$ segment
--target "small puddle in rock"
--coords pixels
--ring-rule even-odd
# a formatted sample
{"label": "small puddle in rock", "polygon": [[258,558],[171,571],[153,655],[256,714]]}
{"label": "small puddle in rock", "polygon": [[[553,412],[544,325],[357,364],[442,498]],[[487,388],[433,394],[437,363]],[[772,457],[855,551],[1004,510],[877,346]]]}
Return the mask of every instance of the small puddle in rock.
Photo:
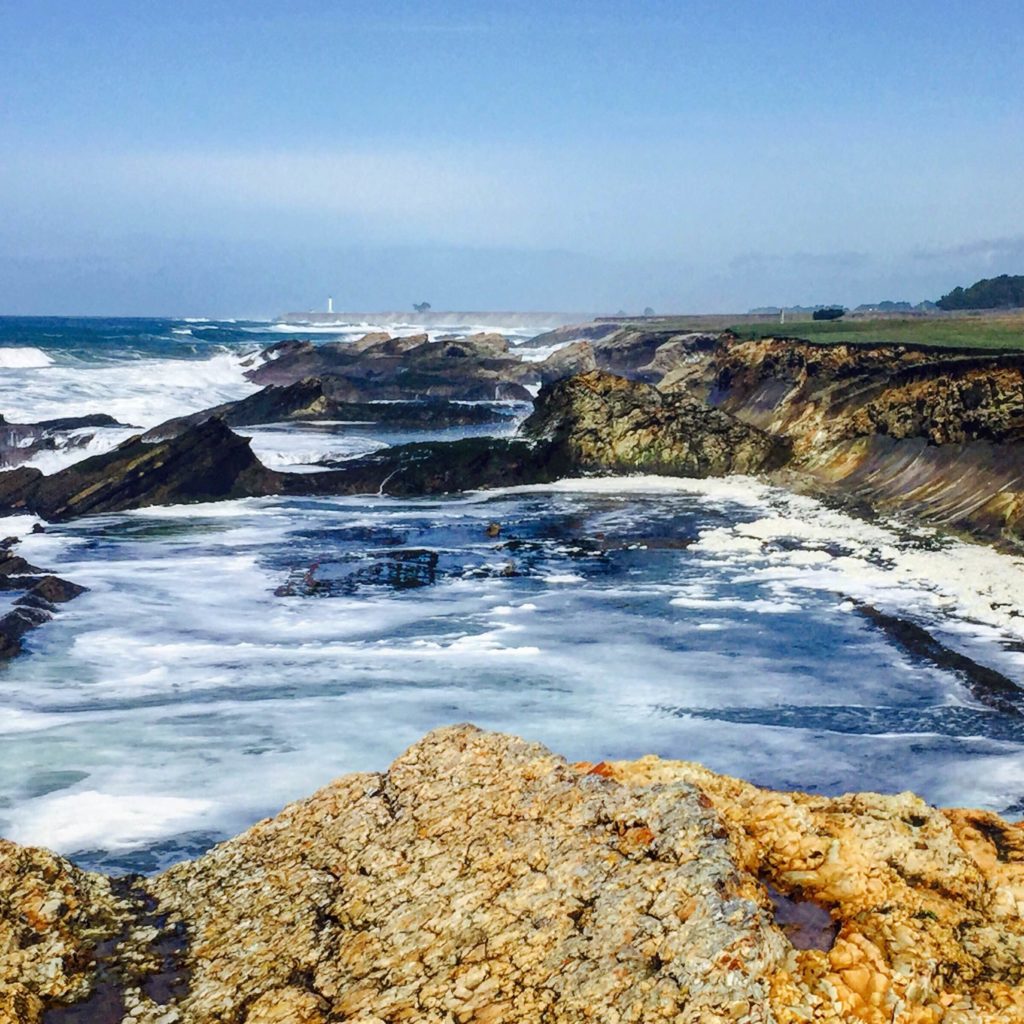
{"label": "small puddle in rock", "polygon": [[92,955],[96,968],[93,991],[88,999],[72,1005],[51,1007],[44,1012],[41,1024],[120,1024],[128,1012],[123,996],[125,981],[118,961],[117,950],[135,927],[156,927],[159,932],[149,949],[159,958],[161,966],[159,970],[144,977],[138,982],[142,992],[157,1005],[166,1005],[173,1000],[182,998],[188,993],[189,973],[183,962],[187,946],[187,934],[184,924],[180,923],[168,928],[166,915],[155,914],[158,905],[152,897],[133,886],[129,877],[114,887],[121,899],[131,898],[138,903],[133,917],[128,920],[118,935],[97,945]]}
{"label": "small puddle in rock", "polygon": [[764,883],[774,908],[774,921],[780,927],[794,947],[798,949],[814,949],[827,952],[832,948],[839,931],[839,926],[831,917],[827,910],[813,901],[783,894],[769,883]]}

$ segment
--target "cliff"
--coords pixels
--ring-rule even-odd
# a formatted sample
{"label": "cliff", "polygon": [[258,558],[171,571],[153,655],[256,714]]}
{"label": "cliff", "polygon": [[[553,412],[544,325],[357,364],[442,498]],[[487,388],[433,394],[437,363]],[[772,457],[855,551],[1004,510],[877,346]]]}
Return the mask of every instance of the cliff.
{"label": "cliff", "polygon": [[431,733],[382,772],[347,776],[201,857],[154,878],[115,881],[80,871],[51,854],[0,843],[0,1020],[23,1024],[128,1021],[140,1024],[325,1024],[346,1021],[499,1022],[862,1022],[866,1024],[1010,1024],[1024,1018],[1024,829],[984,812],[937,810],[910,794],[825,797],[767,791],[690,764],[649,757],[630,763],[569,764],[540,746],[458,725]]}
{"label": "cliff", "polygon": [[[820,345],[788,339],[766,339],[758,342],[723,342],[703,365],[698,387],[712,405],[793,445],[791,468],[827,492],[853,497],[876,507],[910,512],[922,520],[1020,544],[1024,505],[1024,355],[885,345],[866,346]],[[802,486],[790,475],[785,482]],[[694,387],[693,373],[684,383]]]}

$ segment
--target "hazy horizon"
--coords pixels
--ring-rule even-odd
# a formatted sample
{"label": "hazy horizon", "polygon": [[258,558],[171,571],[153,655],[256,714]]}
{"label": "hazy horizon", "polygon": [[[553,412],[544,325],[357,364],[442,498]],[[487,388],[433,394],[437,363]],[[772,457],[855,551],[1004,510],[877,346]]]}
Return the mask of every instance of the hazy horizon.
{"label": "hazy horizon", "polygon": [[425,299],[436,309],[739,312],[758,306],[930,299],[982,277],[1024,271],[1023,7],[1013,3],[866,3],[858,6],[679,2],[520,4],[319,2],[132,3],[98,0],[87,10],[41,1],[0,7],[0,131],[0,315],[116,315],[272,317],[288,310],[322,308],[330,293],[338,310],[406,309]]}

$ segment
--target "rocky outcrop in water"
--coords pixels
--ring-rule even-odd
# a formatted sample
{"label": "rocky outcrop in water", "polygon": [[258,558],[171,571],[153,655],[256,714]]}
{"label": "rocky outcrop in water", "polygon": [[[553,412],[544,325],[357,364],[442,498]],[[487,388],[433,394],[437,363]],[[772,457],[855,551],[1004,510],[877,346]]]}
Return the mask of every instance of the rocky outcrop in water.
{"label": "rocky outcrop in water", "polygon": [[787,444],[721,410],[713,409],[684,392],[665,393],[648,384],[596,371],[566,379],[542,390],[523,429],[530,436],[546,440],[565,455],[565,461],[578,469],[621,472],[636,471],[700,477],[733,473],[753,473],[782,466],[790,454]]}
{"label": "rocky outcrop in water", "polygon": [[538,745],[460,725],[430,733],[383,772],[347,776],[190,863],[128,885],[77,870],[51,854],[0,843],[0,1020],[29,1024],[132,1021],[141,1024],[326,1024],[345,1021],[487,1022],[654,1022],[1020,1024],[1024,1011],[1024,828],[980,811],[939,811],[910,794],[825,797],[767,791],[691,764],[648,758],[626,763],[569,764]]}
{"label": "rocky outcrop in water", "polygon": [[[60,605],[72,600],[86,592],[86,588],[51,574],[31,564],[8,547],[0,548],[0,592],[16,595],[11,610],[0,616],[0,663],[22,654],[25,635],[52,619]],[[17,538],[8,538],[4,544],[17,543]]]}
{"label": "rocky outcrop in water", "polygon": [[84,432],[90,428],[99,428],[124,425],[105,413],[85,416],[61,418],[30,423],[13,423],[0,416],[0,468],[15,467],[47,451],[53,451],[59,448],[79,448],[87,445],[94,435]]}
{"label": "rocky outcrop in water", "polygon": [[315,345],[309,342],[283,342],[263,352],[265,361],[247,374],[255,383],[287,385],[308,377],[332,378],[331,388],[346,401],[411,400],[438,398],[457,400],[530,400],[530,394],[523,385],[538,380],[537,370],[510,353],[507,339],[497,334],[480,334],[461,339],[429,341],[425,334],[400,339],[377,333],[355,342],[333,342]]}
{"label": "rocky outcrop in water", "polygon": [[306,473],[284,473],[267,469],[251,450],[249,440],[234,434],[220,418],[211,418],[163,441],[147,442],[136,436],[108,453],[90,458],[49,476],[28,467],[0,474],[0,514],[30,512],[52,521],[147,507],[288,494],[306,495],[390,494],[405,495],[448,493],[471,489],[551,481],[574,468],[557,449],[527,441],[485,437],[443,442],[419,442],[389,447],[368,455],[339,462],[329,471]]}
{"label": "rocky outcrop in water", "polygon": [[271,385],[246,398],[166,421],[141,435],[144,441],[164,440],[215,417],[232,427],[274,423],[333,421],[368,423],[411,429],[427,429],[500,422],[509,419],[511,414],[493,406],[436,399],[421,401],[373,402],[350,401],[348,396],[355,392],[343,379],[332,377],[310,377],[283,386]]}
{"label": "rocky outcrop in water", "polygon": [[135,436],[109,452],[87,459],[49,476],[28,467],[0,474],[0,511],[10,512],[27,511],[54,521],[85,515],[156,505],[215,500],[280,493],[279,475],[267,470],[252,453],[248,441],[235,435],[221,420],[211,419],[164,442],[148,443]]}

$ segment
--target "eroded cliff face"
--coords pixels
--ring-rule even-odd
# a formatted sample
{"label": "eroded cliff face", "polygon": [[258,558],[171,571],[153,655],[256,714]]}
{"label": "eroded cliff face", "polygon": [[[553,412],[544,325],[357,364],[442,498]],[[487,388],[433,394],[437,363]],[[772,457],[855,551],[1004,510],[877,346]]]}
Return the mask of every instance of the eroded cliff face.
{"label": "eroded cliff face", "polygon": [[[0,848],[0,1019],[24,1024],[122,1020],[150,1024],[397,1022],[797,1022],[1008,1024],[1024,1020],[1024,828],[980,812],[938,811],[909,794],[826,798],[766,791],[691,764],[647,758],[631,763],[568,764],[541,746],[461,725],[432,732],[383,772],[347,776],[202,857],[125,890],[40,851]],[[180,941],[167,955],[169,933]]]}
{"label": "eroded cliff face", "polygon": [[[910,511],[923,520],[1021,543],[1024,500],[1024,355],[1004,353],[987,354],[889,345],[861,346],[814,344],[787,338],[740,343],[726,336],[696,371],[663,379],[662,387],[684,387],[715,407],[792,445],[791,469],[824,488],[882,507]],[[802,484],[792,474],[783,481],[795,487]]]}

